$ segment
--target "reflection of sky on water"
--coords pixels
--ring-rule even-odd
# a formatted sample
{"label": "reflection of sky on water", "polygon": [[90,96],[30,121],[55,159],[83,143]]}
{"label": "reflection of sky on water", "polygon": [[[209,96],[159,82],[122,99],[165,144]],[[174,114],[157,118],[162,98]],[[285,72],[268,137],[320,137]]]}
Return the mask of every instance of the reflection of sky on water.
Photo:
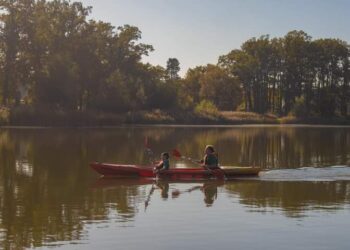
{"label": "reflection of sky on water", "polygon": [[[237,180],[224,183],[212,181],[205,183],[201,182],[193,183],[169,183],[168,198],[164,199],[161,188],[156,188],[152,194],[148,208],[144,210],[144,203],[152,187],[158,185],[150,180],[147,184],[139,184],[134,180],[113,180],[98,181],[97,185],[92,182],[89,192],[84,200],[91,200],[101,197],[103,201],[99,205],[87,202],[67,204],[62,207],[65,214],[76,210],[79,223],[71,227],[72,234],[63,241],[57,236],[48,234],[43,242],[45,246],[62,246],[69,249],[80,249],[113,248],[117,246],[121,249],[165,249],[175,249],[179,247],[195,249],[202,249],[218,244],[227,250],[234,243],[239,247],[245,247],[261,249],[257,246],[272,247],[272,243],[262,240],[266,238],[273,240],[272,234],[279,238],[280,243],[288,245],[287,249],[293,248],[287,244],[290,237],[303,237],[300,246],[322,247],[337,243],[335,239],[341,240],[340,245],[344,243],[344,233],[350,225],[348,218],[350,214],[350,181],[336,181],[331,182],[319,181],[277,181]],[[217,186],[217,197],[211,206],[207,206],[205,192],[200,188],[207,184]],[[333,236],[335,226],[340,234],[326,242],[322,238],[316,243],[308,237],[318,238],[326,232],[329,236]],[[260,243],[251,240],[252,234],[260,238]],[[176,189],[180,194],[175,197],[171,195]],[[70,222],[61,221],[62,225]],[[305,233],[300,235],[300,230]]]}
{"label": "reflection of sky on water", "polygon": [[[109,219],[100,223],[90,223],[85,226],[84,234],[78,245],[67,245],[63,242],[65,248],[72,249],[80,249],[113,248],[117,246],[121,249],[219,249],[233,249],[240,249],[244,248],[251,249],[308,249],[346,249],[350,246],[347,240],[350,223],[348,219],[350,215],[349,200],[343,202],[335,211],[327,206],[318,208],[311,205],[318,202],[316,197],[303,199],[299,191],[300,201],[295,203],[295,210],[297,206],[301,206],[300,210],[295,212],[299,213],[303,216],[288,215],[292,207],[272,206],[264,206],[263,201],[256,201],[260,204],[250,204],[245,202],[244,197],[250,189],[249,182],[238,182],[237,192],[230,189],[237,183],[229,183],[218,187],[218,197],[212,207],[207,207],[204,202],[203,193],[199,190],[188,193],[183,193],[177,198],[162,199],[160,189],[154,192],[151,203],[146,212],[140,209],[130,221],[122,222],[116,220],[112,211]],[[186,191],[199,183],[190,183],[188,184],[170,184],[170,191],[175,190]],[[259,190],[266,188],[266,192],[274,190],[267,181],[257,185]],[[278,198],[278,191],[270,195],[277,197],[266,197],[267,200]],[[151,184],[139,188],[145,189],[146,193],[151,188]],[[330,188],[336,197],[339,194],[335,185],[334,189]],[[337,202],[324,200],[319,202],[332,203],[335,207]],[[279,183],[282,189],[288,188],[283,183]],[[315,188],[322,187],[322,182],[320,182]],[[256,199],[253,195],[247,198]],[[299,186],[304,183],[294,183]],[[142,201],[137,206],[142,207]],[[312,188],[313,182],[309,182]]]}
{"label": "reflection of sky on water", "polygon": [[[289,246],[315,246],[328,248],[335,243],[341,250],[348,238],[344,233],[349,228],[350,178],[349,168],[343,166],[349,163],[350,129],[339,128],[253,127],[197,128],[155,127],[79,130],[62,129],[0,130],[0,248],[10,249],[46,245],[62,245],[66,248],[94,249],[99,248],[144,249],[217,249],[218,245],[231,250],[233,246],[250,249],[273,248],[273,242]],[[100,182],[97,175],[88,167],[88,163],[96,160],[100,161],[141,164],[149,162],[143,143],[146,136],[156,156],[166,150],[177,148],[185,155],[196,159],[202,157],[205,144],[215,144],[222,165],[261,165],[274,170],[262,174],[259,180],[237,180],[225,183],[169,183],[154,184],[155,188],[145,212],[145,201],[149,195],[153,182],[149,180],[113,180],[109,182]],[[188,162],[176,161],[172,157],[171,164],[182,167],[189,166]],[[296,245],[288,245],[292,239],[300,238]],[[308,166],[330,166],[341,165],[337,167],[313,168]],[[326,233],[330,236],[327,243],[324,239]],[[334,228],[338,228],[339,234],[335,235]]]}
{"label": "reflection of sky on water", "polygon": [[33,166],[27,162],[25,161],[16,161],[16,170],[17,174],[22,175],[24,175],[28,177],[32,177],[33,175]]}

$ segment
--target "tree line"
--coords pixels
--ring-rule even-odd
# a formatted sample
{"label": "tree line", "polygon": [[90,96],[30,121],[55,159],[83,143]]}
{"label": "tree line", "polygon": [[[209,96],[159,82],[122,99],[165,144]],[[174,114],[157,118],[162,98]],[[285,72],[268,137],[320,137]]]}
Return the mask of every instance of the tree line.
{"label": "tree line", "polygon": [[109,23],[88,19],[92,9],[79,2],[72,2],[65,0],[0,0],[0,98],[2,106],[14,108],[25,106],[35,110],[84,112],[95,111],[117,113],[124,113],[131,111],[159,109],[177,111],[193,111],[197,106],[206,102],[221,110],[243,110],[261,113],[271,112],[282,116],[293,112],[299,116],[317,115],[322,116],[347,115],[349,106],[349,47],[346,42],[336,39],[322,39],[314,40],[303,31],[293,31],[281,38],[272,38],[264,36],[246,41],[241,48],[219,57],[218,64],[210,64],[189,69],[184,77],[179,77],[180,63],[176,58],[169,58],[165,68],[142,62],[142,58],[148,55],[154,50],[152,46],[140,42],[141,32],[137,27],[126,25],[116,28]]}
{"label": "tree line", "polygon": [[284,37],[270,39],[268,35],[246,41],[239,50],[234,50],[219,58],[219,65],[226,69],[228,73],[239,78],[244,91],[244,109],[261,113],[270,112],[285,115],[292,111],[299,115],[306,116],[310,115],[331,116],[338,114],[346,116],[349,103],[350,55],[349,45],[344,41],[337,39],[321,39],[313,40],[309,35],[302,31],[291,31]]}

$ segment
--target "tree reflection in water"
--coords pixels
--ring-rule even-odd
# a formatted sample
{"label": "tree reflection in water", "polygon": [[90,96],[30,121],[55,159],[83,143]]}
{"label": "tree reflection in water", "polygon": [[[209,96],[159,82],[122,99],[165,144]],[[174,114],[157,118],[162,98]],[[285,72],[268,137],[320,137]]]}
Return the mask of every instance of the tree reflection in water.
{"label": "tree reflection in water", "polygon": [[334,181],[330,182],[318,181],[261,181],[239,181],[239,182],[226,183],[225,188],[230,197],[235,196],[239,198],[239,202],[249,207],[251,212],[258,212],[267,211],[271,208],[282,209],[286,216],[291,217],[302,217],[306,216],[306,212],[310,210],[329,211],[334,211],[346,208],[350,202],[350,181]]}
{"label": "tree reflection in water", "polygon": [[[270,168],[295,168],[303,166],[345,165],[349,163],[350,131],[346,128],[251,127],[217,128],[176,128],[172,127],[130,128],[125,127],[113,129],[43,129],[15,130],[1,129],[0,134],[0,248],[7,249],[40,246],[49,242],[81,240],[86,222],[96,223],[110,220],[114,215],[119,223],[132,223],[136,215],[143,207],[152,183],[147,182],[120,180],[108,187],[98,183],[91,189],[91,184],[99,177],[87,167],[90,161],[114,162],[136,164],[148,163],[148,157],[144,153],[143,138],[148,137],[155,154],[178,147],[184,155],[200,158],[205,144],[214,144],[219,152],[221,165],[259,165]],[[233,197],[239,197],[241,204],[254,208],[281,208],[289,216],[302,216],[304,211],[311,209],[341,209],[349,200],[349,182],[313,183],[257,182],[233,182],[225,185],[218,190],[217,186],[199,184],[198,190],[202,190],[206,204],[215,208],[217,193],[225,192]],[[166,183],[158,183],[163,198],[168,199],[172,183],[169,188]]]}

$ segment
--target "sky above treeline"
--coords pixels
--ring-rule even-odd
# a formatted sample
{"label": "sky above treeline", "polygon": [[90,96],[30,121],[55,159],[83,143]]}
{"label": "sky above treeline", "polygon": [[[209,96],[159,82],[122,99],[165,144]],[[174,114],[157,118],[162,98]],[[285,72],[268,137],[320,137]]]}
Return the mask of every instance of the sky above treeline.
{"label": "sky above treeline", "polygon": [[227,53],[233,49],[239,49],[242,43],[250,38],[268,34],[272,37],[284,36],[290,30],[303,30],[314,38],[338,38],[350,42],[350,0],[79,0],[87,6],[93,6],[91,18],[112,23],[115,27],[127,24],[139,27],[142,32],[142,42],[153,45],[155,50],[145,61],[158,65],[165,66],[168,58],[175,57],[179,59],[181,68],[181,75],[184,75],[188,68],[209,63],[216,63],[219,56]]}

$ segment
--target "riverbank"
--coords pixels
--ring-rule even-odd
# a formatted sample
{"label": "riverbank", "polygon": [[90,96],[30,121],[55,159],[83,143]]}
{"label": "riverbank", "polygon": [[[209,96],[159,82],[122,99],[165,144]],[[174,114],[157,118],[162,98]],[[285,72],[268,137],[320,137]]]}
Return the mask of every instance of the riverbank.
{"label": "riverbank", "polygon": [[140,112],[127,117],[126,124],[190,124],[197,125],[201,124],[206,125],[233,125],[256,124],[299,124],[322,125],[350,125],[350,117],[334,117],[330,118],[316,117],[299,118],[294,116],[279,117],[273,114],[259,114],[251,112],[240,112],[236,111],[232,112],[219,112],[215,115],[211,114],[181,113],[175,113],[171,114],[159,111],[154,111],[152,112]]}
{"label": "riverbank", "polygon": [[129,124],[151,125],[155,124],[176,125],[232,125],[255,124],[299,124],[322,125],[350,125],[350,117],[334,117],[330,118],[316,117],[298,118],[293,116],[281,117],[271,114],[259,114],[251,112],[216,112],[212,113],[180,112],[167,112],[159,110],[130,112],[120,114],[110,113],[84,112],[71,112],[67,113],[61,112],[11,112],[7,110],[1,110],[0,115],[0,126],[4,127],[13,126],[19,127],[23,126],[30,127],[91,127],[114,126]]}

